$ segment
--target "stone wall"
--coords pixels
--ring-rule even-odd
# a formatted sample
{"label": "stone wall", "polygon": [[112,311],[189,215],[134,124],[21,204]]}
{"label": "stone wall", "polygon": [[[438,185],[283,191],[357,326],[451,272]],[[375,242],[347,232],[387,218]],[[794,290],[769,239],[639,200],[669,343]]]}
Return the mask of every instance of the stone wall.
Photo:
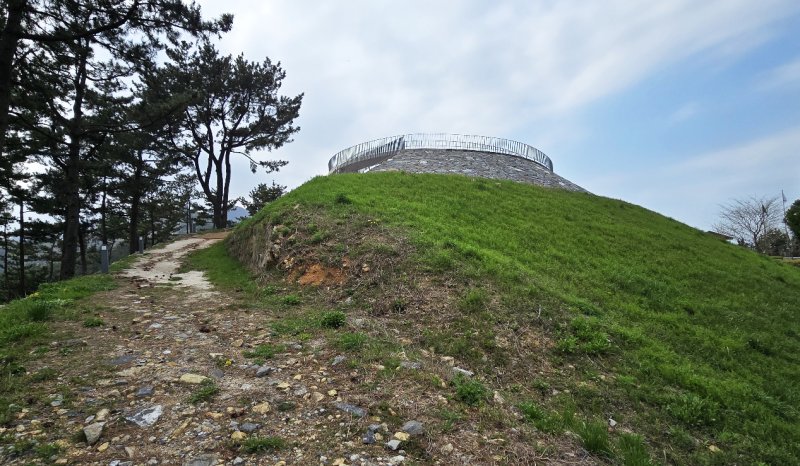
{"label": "stone wall", "polygon": [[588,191],[564,178],[548,170],[535,162],[519,157],[494,153],[456,150],[426,149],[411,149],[401,151],[384,161],[372,167],[369,171],[403,171],[413,173],[457,174],[494,179],[503,179],[550,187],[582,192]]}

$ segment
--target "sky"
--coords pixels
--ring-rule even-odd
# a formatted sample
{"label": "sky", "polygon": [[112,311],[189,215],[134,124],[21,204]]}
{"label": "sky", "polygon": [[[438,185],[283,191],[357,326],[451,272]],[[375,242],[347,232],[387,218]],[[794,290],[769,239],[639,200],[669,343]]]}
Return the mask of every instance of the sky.
{"label": "sky", "polygon": [[258,62],[268,57],[286,70],[282,94],[305,94],[293,142],[271,152],[255,153],[258,157],[290,161],[278,174],[250,173],[245,159],[236,163],[232,194],[245,196],[257,183],[274,181],[293,188],[315,176],[327,174],[327,159],[340,150],[371,139],[414,132],[442,132],[511,138],[539,148],[553,160],[555,172],[598,195],[625,200],[702,229],[711,229],[722,203],[751,196],[780,196],[782,189],[790,202],[800,197],[800,3],[796,0],[666,0],[655,2],[624,0],[417,1],[349,0],[335,2],[286,0],[199,0],[205,16],[234,13],[234,29],[220,40],[220,50]]}

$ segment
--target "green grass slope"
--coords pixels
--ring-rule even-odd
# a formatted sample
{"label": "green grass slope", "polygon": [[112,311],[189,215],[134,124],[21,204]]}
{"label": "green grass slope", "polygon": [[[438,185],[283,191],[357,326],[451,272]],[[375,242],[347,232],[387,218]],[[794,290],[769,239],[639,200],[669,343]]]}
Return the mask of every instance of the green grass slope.
{"label": "green grass slope", "polygon": [[318,210],[335,219],[355,214],[371,217],[408,237],[417,250],[413,259],[429,274],[455,276],[464,286],[457,308],[479,329],[472,334],[461,326],[426,334],[419,344],[469,356],[475,347],[489,357],[483,371],[508,363],[492,340],[497,326],[538,325],[553,344],[543,348],[553,371],[543,371],[540,380],[500,380],[525,417],[541,431],[556,433],[566,405],[584,419],[603,421],[611,417],[645,439],[652,458],[659,462],[690,464],[800,464],[800,269],[719,241],[671,219],[619,200],[519,184],[452,176],[374,173],[316,178],[277,201],[246,223],[243,230],[264,220],[276,223],[298,206]]}

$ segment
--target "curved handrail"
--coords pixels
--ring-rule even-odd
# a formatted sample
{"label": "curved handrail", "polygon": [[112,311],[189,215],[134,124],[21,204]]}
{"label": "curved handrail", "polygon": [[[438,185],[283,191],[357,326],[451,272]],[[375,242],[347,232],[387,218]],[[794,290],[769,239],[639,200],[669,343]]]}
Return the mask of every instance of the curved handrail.
{"label": "curved handrail", "polygon": [[452,149],[498,153],[521,157],[532,161],[553,172],[553,164],[549,157],[539,150],[529,145],[516,141],[500,138],[483,136],[440,133],[415,133],[382,138],[361,143],[342,150],[333,156],[329,161],[329,173],[337,173],[348,167],[371,167],[370,160],[384,159],[401,150],[410,149]]}

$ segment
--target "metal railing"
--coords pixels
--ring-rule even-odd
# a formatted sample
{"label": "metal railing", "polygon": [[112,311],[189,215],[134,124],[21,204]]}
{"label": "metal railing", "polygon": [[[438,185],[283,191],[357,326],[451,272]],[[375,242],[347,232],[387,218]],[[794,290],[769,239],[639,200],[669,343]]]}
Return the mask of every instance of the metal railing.
{"label": "metal railing", "polygon": [[553,172],[553,164],[549,157],[539,150],[529,145],[516,141],[494,137],[440,133],[416,133],[378,139],[358,144],[343,150],[334,155],[329,161],[329,173],[349,172],[367,168],[380,162],[390,157],[401,150],[414,149],[450,149],[496,153],[521,157],[532,161]]}

